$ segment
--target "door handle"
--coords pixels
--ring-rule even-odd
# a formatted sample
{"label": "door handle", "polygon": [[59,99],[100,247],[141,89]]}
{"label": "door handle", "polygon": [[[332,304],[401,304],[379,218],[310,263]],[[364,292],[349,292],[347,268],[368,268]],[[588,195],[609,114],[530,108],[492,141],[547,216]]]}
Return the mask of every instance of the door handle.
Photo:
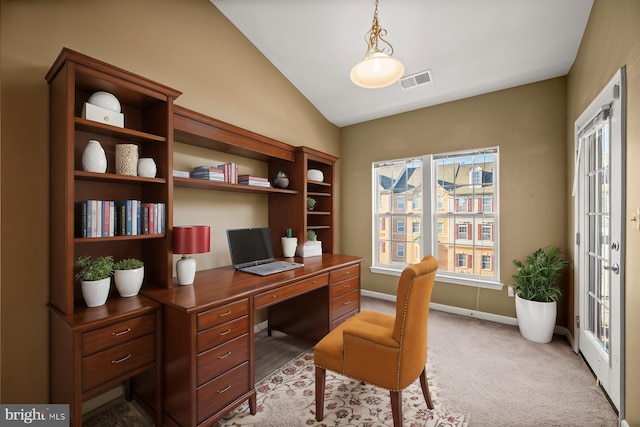
{"label": "door handle", "polygon": [[609,266],[606,266],[602,267],[606,270],[609,270],[616,274],[619,274],[619,264],[617,263],[615,263]]}

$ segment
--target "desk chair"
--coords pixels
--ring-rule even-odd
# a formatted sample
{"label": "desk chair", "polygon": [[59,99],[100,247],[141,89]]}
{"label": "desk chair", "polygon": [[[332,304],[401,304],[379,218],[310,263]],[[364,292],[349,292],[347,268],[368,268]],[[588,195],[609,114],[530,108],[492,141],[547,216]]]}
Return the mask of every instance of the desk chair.
{"label": "desk chair", "polygon": [[314,347],[314,355],[316,387],[316,421],[323,421],[326,369],[389,390],[390,394],[394,426],[402,427],[402,390],[412,384],[419,376],[423,394],[429,409],[433,409],[426,376],[428,310],[438,262],[433,256],[425,256],[420,263],[406,267],[401,274],[398,285],[395,317],[372,311],[363,311],[350,318],[328,334]]}

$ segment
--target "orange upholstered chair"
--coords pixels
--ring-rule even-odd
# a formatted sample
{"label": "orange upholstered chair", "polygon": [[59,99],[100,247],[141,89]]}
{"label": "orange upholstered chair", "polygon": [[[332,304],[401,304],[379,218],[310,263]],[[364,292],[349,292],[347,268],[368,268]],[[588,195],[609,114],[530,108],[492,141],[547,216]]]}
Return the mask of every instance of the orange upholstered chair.
{"label": "orange upholstered chair", "polygon": [[324,417],[324,405],[326,369],[360,381],[389,390],[390,394],[394,426],[398,427],[402,426],[402,391],[420,377],[422,391],[429,409],[433,409],[426,376],[428,310],[438,262],[433,256],[427,256],[419,263],[406,267],[401,274],[398,285],[395,317],[372,311],[363,311],[350,318],[324,337],[314,348],[314,357],[316,381],[316,419],[321,422]]}

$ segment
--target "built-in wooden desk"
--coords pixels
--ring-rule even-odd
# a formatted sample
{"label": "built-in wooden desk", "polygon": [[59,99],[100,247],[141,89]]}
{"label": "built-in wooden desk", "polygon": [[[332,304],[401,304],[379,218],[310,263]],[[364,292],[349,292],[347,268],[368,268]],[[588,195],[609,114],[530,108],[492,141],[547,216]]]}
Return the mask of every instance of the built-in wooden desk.
{"label": "built-in wooden desk", "polygon": [[317,257],[305,258],[303,268],[263,277],[236,271],[230,266],[198,271],[193,286],[180,286],[176,284],[171,289],[148,289],[143,292],[146,296],[163,304],[163,321],[164,421],[167,426],[209,426],[248,399],[251,413],[256,414],[256,394],[254,384],[254,310],[266,308],[268,313],[269,330],[277,329],[300,338],[316,342],[347,318],[360,310],[360,264],[362,259],[358,257],[333,254],[324,254]]}

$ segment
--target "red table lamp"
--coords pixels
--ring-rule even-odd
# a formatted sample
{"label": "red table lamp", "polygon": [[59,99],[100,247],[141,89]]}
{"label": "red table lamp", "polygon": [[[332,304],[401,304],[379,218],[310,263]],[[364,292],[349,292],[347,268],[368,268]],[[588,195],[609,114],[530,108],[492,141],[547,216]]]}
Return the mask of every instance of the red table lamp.
{"label": "red table lamp", "polygon": [[210,251],[210,226],[177,226],[173,228],[173,252],[176,254],[183,254],[182,258],[176,262],[176,270],[179,285],[192,285],[194,281],[196,270],[196,261],[189,254],[205,253]]}

